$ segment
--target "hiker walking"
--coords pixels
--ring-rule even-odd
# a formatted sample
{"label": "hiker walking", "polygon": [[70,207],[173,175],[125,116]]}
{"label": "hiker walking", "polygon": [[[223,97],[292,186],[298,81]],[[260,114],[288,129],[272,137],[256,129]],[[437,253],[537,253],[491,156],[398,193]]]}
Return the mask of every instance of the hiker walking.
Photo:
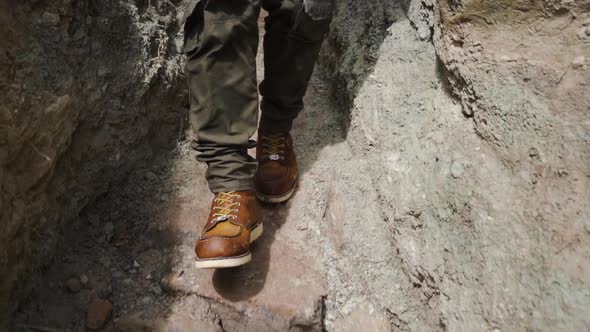
{"label": "hiker walking", "polygon": [[[208,164],[206,176],[210,190],[215,194],[204,229],[196,244],[196,265],[200,268],[221,268],[241,265],[251,261],[250,244],[261,235],[263,228],[257,200],[270,203],[280,203],[288,200],[295,190],[298,178],[297,164],[290,132],[293,121],[303,108],[303,99],[324,37],[328,31],[332,13],[332,0],[193,0],[187,7],[184,16],[185,41],[183,50],[187,57],[186,66],[190,96],[190,118],[196,137],[193,145],[197,152],[197,159]],[[258,22],[260,7],[267,11],[263,44],[264,54],[264,78],[258,90],[256,75],[256,55],[259,41]],[[260,104],[261,115],[256,146],[256,159],[251,158],[246,151],[250,146],[249,138],[257,131],[259,92],[262,97]]]}

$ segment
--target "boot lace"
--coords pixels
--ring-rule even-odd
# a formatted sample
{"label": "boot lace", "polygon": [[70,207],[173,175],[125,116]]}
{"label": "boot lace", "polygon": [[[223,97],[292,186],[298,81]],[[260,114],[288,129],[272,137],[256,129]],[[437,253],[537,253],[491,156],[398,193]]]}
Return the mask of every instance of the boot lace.
{"label": "boot lace", "polygon": [[216,204],[213,208],[214,212],[213,215],[214,221],[232,219],[238,219],[236,214],[240,211],[236,208],[240,206],[240,202],[235,202],[235,199],[241,197],[240,195],[233,191],[229,192],[223,192],[218,195],[214,200]]}
{"label": "boot lace", "polygon": [[272,160],[285,160],[284,154],[285,152],[284,148],[285,136],[280,134],[265,134],[260,136],[261,141],[262,153],[265,158]]}

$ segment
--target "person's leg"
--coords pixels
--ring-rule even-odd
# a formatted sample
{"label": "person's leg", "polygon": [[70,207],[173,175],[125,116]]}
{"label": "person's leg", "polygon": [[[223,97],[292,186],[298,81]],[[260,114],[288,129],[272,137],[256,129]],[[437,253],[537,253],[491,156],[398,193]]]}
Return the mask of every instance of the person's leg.
{"label": "person's leg", "polygon": [[270,13],[265,19],[264,52],[264,79],[260,86],[260,92],[262,96],[260,129],[265,132],[281,133],[290,131],[294,119],[303,108],[303,99],[318,56],[323,39],[329,30],[332,14],[332,0],[263,0],[262,7]]}
{"label": "person's leg", "polygon": [[206,175],[210,188],[215,194],[206,224],[195,246],[197,268],[219,268],[237,266],[247,263],[251,259],[250,244],[262,234],[262,225],[257,202],[251,188],[251,179],[257,163],[247,155],[248,140],[256,130],[258,107],[255,60],[258,43],[257,19],[259,14],[258,0],[201,0],[190,5],[185,26],[185,52],[187,56],[186,69],[190,94],[190,115],[193,128],[197,137],[194,143],[198,160],[207,163],[208,170]]}
{"label": "person's leg", "polygon": [[266,33],[264,37],[264,53],[265,75],[259,89],[262,96],[261,115],[256,155],[259,163],[254,179],[257,197],[263,201],[273,203],[283,202],[289,199],[295,191],[298,177],[297,163],[293,148],[292,138],[289,133],[294,119],[303,108],[303,99],[318,56],[323,38],[329,30],[332,12],[332,0],[263,0],[262,5],[270,14],[266,19]]}
{"label": "person's leg", "polygon": [[197,160],[207,163],[208,167],[206,175],[210,189],[214,192],[247,190],[251,187],[251,180],[256,168],[256,162],[247,155],[248,140],[256,130],[258,110],[258,96],[256,78],[256,53],[259,39],[257,20],[260,11],[258,0],[200,0],[189,5],[185,27],[185,43],[184,50],[187,56],[185,71],[187,75],[190,95],[190,118],[196,137],[193,146],[197,151]]}

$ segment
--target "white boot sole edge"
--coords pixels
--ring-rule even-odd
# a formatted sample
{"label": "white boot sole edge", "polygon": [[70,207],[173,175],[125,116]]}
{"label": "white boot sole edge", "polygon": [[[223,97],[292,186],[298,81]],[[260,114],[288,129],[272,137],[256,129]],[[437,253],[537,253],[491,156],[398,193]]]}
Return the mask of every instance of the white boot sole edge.
{"label": "white boot sole edge", "polygon": [[[202,260],[198,260],[195,262],[195,266],[200,269],[228,268],[243,265],[251,261],[251,253],[249,252],[243,256],[224,259]],[[254,229],[253,229],[250,235],[250,243],[254,242],[257,239],[262,235],[263,231],[263,226],[262,222]]]}
{"label": "white boot sole edge", "polygon": [[270,203],[274,204],[286,202],[287,201],[291,198],[295,191],[297,187],[297,182],[290,190],[290,191],[285,194],[278,196],[266,196],[257,192],[256,193],[257,198],[261,201],[265,203]]}

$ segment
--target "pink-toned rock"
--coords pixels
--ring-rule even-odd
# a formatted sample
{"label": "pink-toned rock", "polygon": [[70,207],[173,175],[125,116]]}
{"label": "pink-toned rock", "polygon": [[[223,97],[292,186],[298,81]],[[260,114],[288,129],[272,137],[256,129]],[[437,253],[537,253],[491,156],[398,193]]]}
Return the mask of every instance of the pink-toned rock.
{"label": "pink-toned rock", "polygon": [[111,302],[107,300],[95,299],[89,304],[87,312],[87,320],[86,324],[88,329],[95,330],[102,328],[105,325],[109,318],[113,310],[113,306]]}
{"label": "pink-toned rock", "polygon": [[[220,303],[236,312],[247,313],[254,320],[262,320],[270,322],[273,329],[286,330],[294,326],[304,326],[319,328],[321,324],[322,301],[326,293],[325,277],[322,267],[321,255],[317,239],[300,230],[308,221],[310,195],[314,192],[312,185],[315,181],[301,183],[298,191],[288,205],[267,207],[263,207],[264,223],[264,233],[252,247],[252,262],[238,268],[214,270],[199,270],[194,267],[194,241],[209,211],[209,199],[205,200],[187,191],[186,195],[179,195],[172,204],[173,208],[163,212],[160,219],[166,222],[167,232],[175,232],[184,245],[178,247],[176,255],[183,258],[159,283],[166,292],[197,294],[201,297]],[[198,183],[187,183],[187,187],[198,188]],[[323,212],[317,209],[318,216]]]}
{"label": "pink-toned rock", "polygon": [[345,332],[364,331],[387,332],[391,332],[391,326],[385,314],[376,310],[368,303],[360,303],[350,314],[339,317],[335,323],[335,330]]}

